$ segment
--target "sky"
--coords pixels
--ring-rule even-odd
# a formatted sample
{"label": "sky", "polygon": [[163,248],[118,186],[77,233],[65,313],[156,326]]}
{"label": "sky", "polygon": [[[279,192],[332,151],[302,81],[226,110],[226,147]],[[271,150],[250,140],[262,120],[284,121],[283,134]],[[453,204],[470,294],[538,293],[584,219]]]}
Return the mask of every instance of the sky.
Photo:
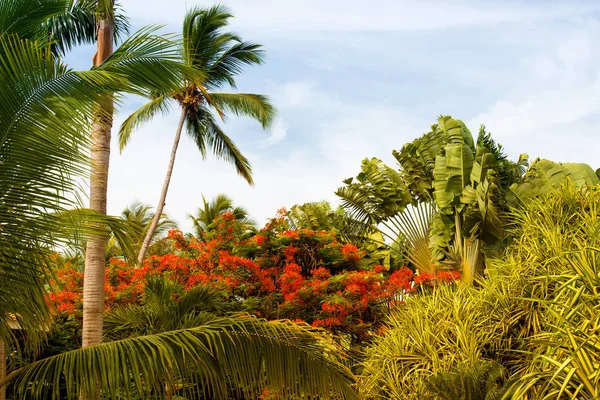
{"label": "sky", "polygon": [[[188,136],[180,144],[165,209],[184,231],[192,230],[187,215],[194,212],[203,201],[223,192],[234,199],[235,204],[245,207],[260,226],[280,208],[325,199],[337,204],[335,192],[344,179],[358,174],[362,158],[378,157],[390,165],[396,165],[391,153],[428,130],[441,114],[463,120],[475,136],[481,123],[515,160],[521,153],[562,162],[586,162],[596,169],[600,167],[600,1],[563,1],[375,0],[231,0],[222,2],[236,15],[230,27],[245,40],[264,44],[266,64],[248,69],[237,79],[239,92],[267,94],[278,109],[278,118],[271,131],[263,131],[258,123],[249,119],[231,117],[223,127],[252,163],[255,186],[251,187],[235,173],[233,166],[209,157],[204,161]],[[143,104],[143,99],[129,99],[123,104],[114,123],[107,212],[116,216],[135,199],[156,206],[162,186],[178,118],[177,112],[151,121],[137,131],[126,149],[120,154],[116,140],[118,127],[127,115]],[[163,31],[179,33],[186,9],[211,6],[213,2],[186,0],[124,0],[120,1],[135,30],[147,25],[164,24]],[[88,68],[95,49],[82,46],[68,56],[71,67]]]}

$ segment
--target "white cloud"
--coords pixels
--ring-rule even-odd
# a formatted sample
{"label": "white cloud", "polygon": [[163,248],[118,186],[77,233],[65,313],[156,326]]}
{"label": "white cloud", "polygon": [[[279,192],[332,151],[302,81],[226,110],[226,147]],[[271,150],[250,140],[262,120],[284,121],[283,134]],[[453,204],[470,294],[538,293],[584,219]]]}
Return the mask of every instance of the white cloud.
{"label": "white cloud", "polygon": [[272,146],[283,141],[286,137],[288,133],[288,125],[283,119],[279,118],[275,122],[272,128],[271,128],[269,137],[262,141],[263,146],[268,147]]}
{"label": "white cloud", "polygon": [[[600,7],[597,3],[591,2],[559,1],[549,3],[510,1],[495,2],[487,1],[410,1],[382,0],[375,2],[340,0],[282,0],[278,1],[266,0],[229,0],[224,3],[232,9],[236,17],[234,26],[279,36],[291,32],[340,31],[424,31],[481,26],[514,22],[534,21],[545,20],[567,15],[584,15]],[[186,9],[192,7],[185,0],[171,1],[168,8],[164,8],[164,2],[160,0],[122,0],[123,6],[134,19],[149,23],[166,22],[180,25]],[[161,10],[159,22],[157,20],[156,10]]]}
{"label": "white cloud", "polygon": [[514,158],[520,152],[527,152],[533,157],[551,158],[557,161],[571,161],[586,162],[597,168],[599,163],[596,152],[591,150],[600,148],[599,124],[600,118],[600,44],[596,39],[600,31],[600,23],[596,20],[590,19],[581,24],[577,30],[554,45],[552,49],[538,53],[524,59],[520,68],[513,71],[515,84],[511,91],[504,97],[498,100],[487,110],[482,112],[470,121],[472,126],[484,121],[488,128],[508,149]]}

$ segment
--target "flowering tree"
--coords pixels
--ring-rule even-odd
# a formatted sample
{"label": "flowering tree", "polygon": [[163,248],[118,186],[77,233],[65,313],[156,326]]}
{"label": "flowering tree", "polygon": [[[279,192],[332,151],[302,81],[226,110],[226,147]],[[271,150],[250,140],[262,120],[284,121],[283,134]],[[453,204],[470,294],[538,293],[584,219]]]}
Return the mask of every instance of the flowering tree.
{"label": "flowering tree", "polygon": [[[226,303],[222,312],[244,312],[268,319],[287,319],[304,321],[338,335],[346,335],[354,345],[363,341],[381,329],[384,315],[389,308],[401,304],[407,294],[415,293],[419,288],[452,281],[460,277],[455,271],[416,275],[409,268],[393,266],[389,269],[365,259],[365,250],[351,243],[343,243],[335,230],[321,231],[306,229],[293,230],[286,223],[283,210],[254,236],[248,237],[246,229],[228,212],[214,220],[214,229],[202,233],[202,237],[184,236],[182,232],[174,229],[167,235],[173,249],[169,254],[148,257],[140,268],[133,268],[123,260],[112,259],[106,270],[106,307],[108,312],[114,305],[139,304],[144,298],[148,277],[163,277],[188,290],[199,287],[208,287],[225,295]],[[58,314],[72,314],[76,319],[81,311],[81,296],[82,274],[65,262],[58,270],[55,289],[50,298]]]}

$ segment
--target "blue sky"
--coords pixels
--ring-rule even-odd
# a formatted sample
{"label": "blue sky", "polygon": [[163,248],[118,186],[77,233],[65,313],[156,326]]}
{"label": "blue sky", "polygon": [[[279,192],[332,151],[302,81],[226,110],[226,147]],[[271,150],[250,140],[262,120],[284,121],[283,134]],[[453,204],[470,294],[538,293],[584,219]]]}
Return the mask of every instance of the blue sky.
{"label": "blue sky", "polygon": [[[489,1],[315,0],[232,0],[224,2],[236,16],[231,28],[245,39],[262,43],[267,53],[266,65],[249,69],[238,81],[238,91],[267,94],[279,109],[279,120],[270,132],[263,132],[254,121],[231,118],[224,127],[252,162],[256,185],[250,188],[229,165],[212,159],[202,160],[190,139],[184,138],[180,148],[165,209],[186,231],[191,227],[185,216],[196,210],[203,193],[207,198],[225,192],[262,223],[280,207],[325,199],[335,202],[334,192],[344,178],[356,175],[363,157],[378,157],[393,165],[391,152],[429,129],[441,113],[464,120],[474,134],[482,122],[513,158],[524,152],[532,156],[567,162],[586,162],[595,169],[600,167],[600,39],[600,1]],[[122,155],[114,141],[109,182],[109,213],[116,214],[135,199],[154,205],[158,200],[177,120],[176,114],[156,119],[138,131]],[[179,32],[185,10],[193,6],[211,6],[213,2],[172,0],[123,0],[121,4],[136,28],[149,24],[167,24],[166,31]],[[84,46],[68,56],[72,66],[86,69],[94,50]],[[142,102],[131,98],[120,111],[115,126]]]}

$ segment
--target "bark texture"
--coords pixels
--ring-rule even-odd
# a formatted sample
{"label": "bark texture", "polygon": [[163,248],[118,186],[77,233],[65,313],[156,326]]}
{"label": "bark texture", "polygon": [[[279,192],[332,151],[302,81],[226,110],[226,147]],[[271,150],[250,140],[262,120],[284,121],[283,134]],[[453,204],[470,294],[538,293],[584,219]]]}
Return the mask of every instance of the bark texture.
{"label": "bark texture", "polygon": [[[105,264],[107,235],[93,235],[87,243],[85,265],[83,299],[83,317],[82,346],[85,347],[102,343],[105,287]],[[90,208],[106,215],[111,132],[113,116],[113,106],[111,102],[104,105],[98,112],[93,123],[91,135],[92,135],[90,192]],[[98,28],[97,51],[93,59],[94,66],[100,65],[113,51],[113,40],[114,24],[112,17],[108,18],[98,17]]]}

